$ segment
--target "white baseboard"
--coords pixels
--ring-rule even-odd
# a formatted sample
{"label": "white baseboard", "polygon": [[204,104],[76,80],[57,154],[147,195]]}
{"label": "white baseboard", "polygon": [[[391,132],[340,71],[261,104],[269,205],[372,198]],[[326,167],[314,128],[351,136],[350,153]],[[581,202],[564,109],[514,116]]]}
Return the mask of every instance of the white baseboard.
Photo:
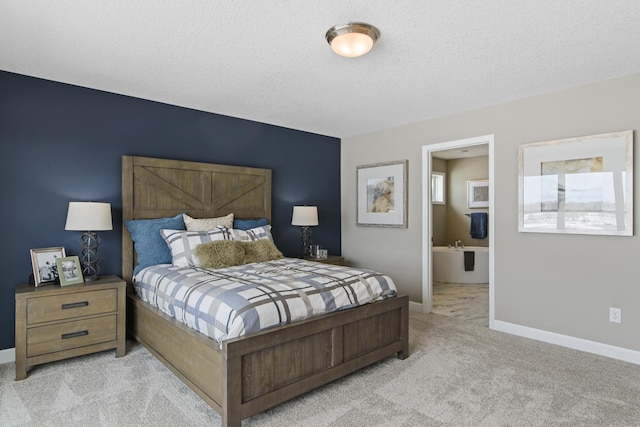
{"label": "white baseboard", "polygon": [[423,307],[422,303],[418,303],[410,301],[409,302],[409,309],[410,311],[423,312]]}
{"label": "white baseboard", "polygon": [[604,356],[640,365],[640,351],[632,350],[574,337],[528,327],[497,320],[491,321],[491,329],[544,342]]}
{"label": "white baseboard", "polygon": [[0,364],[11,363],[15,362],[15,348],[10,348],[8,349],[0,350]]}

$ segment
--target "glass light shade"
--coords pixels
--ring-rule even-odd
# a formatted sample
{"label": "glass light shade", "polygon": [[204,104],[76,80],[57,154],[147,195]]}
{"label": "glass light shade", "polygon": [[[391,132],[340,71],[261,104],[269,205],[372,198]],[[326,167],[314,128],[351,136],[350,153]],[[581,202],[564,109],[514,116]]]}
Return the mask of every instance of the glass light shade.
{"label": "glass light shade", "polygon": [[317,206],[294,206],[293,209],[292,221],[291,224],[298,226],[315,226],[319,225],[318,218]]}
{"label": "glass light shade", "polygon": [[374,44],[380,36],[380,31],[372,25],[361,22],[351,22],[341,25],[336,25],[332,27],[326,32],[325,37],[327,41],[331,46],[333,51],[339,55],[352,58],[361,56],[369,52],[372,48]]}
{"label": "glass light shade", "polygon": [[91,231],[112,230],[112,223],[111,208],[109,203],[91,202],[70,202],[69,204],[65,230],[80,231]]}
{"label": "glass light shade", "polygon": [[332,50],[339,55],[346,57],[356,57],[361,56],[369,52],[373,46],[374,42],[368,35],[360,33],[348,33],[335,37],[331,43]]}

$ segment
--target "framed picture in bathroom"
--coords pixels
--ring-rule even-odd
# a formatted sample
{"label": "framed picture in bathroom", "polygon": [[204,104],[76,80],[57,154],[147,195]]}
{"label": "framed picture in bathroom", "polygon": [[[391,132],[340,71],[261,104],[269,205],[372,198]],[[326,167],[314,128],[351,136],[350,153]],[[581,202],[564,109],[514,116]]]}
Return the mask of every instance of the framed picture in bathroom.
{"label": "framed picture in bathroom", "polygon": [[557,233],[628,236],[633,236],[633,130],[523,144],[519,147],[519,232]]}
{"label": "framed picture in bathroom", "polygon": [[467,181],[467,192],[468,208],[489,208],[489,184],[487,178],[482,180],[473,180]]}
{"label": "framed picture in bathroom", "polygon": [[356,191],[357,197],[357,226],[392,227],[406,228],[408,215],[407,211],[408,187],[407,174],[408,160],[357,166],[357,187]]}

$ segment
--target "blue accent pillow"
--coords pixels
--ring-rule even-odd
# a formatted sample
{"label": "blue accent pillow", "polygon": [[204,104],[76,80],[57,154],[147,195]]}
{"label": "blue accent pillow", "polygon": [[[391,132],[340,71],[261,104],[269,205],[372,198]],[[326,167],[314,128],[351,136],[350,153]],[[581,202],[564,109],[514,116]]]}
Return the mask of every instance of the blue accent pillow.
{"label": "blue accent pillow", "polygon": [[266,218],[262,218],[255,220],[246,220],[234,219],[233,224],[234,229],[244,230],[248,230],[259,227],[268,225],[268,222]]}
{"label": "blue accent pillow", "polygon": [[137,264],[133,271],[134,275],[144,268],[152,265],[163,264],[171,264],[172,260],[172,255],[166,243],[160,233],[160,229],[186,230],[182,214],[180,214],[172,218],[145,219],[135,220],[126,220],[124,223],[131,235],[137,255]]}

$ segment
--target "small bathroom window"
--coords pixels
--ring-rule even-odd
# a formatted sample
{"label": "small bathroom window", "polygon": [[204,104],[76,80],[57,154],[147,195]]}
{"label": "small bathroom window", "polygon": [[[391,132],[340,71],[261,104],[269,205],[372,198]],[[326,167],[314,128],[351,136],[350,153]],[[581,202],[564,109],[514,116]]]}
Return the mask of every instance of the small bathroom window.
{"label": "small bathroom window", "polygon": [[440,172],[432,172],[431,181],[431,188],[432,204],[445,204],[445,174]]}

